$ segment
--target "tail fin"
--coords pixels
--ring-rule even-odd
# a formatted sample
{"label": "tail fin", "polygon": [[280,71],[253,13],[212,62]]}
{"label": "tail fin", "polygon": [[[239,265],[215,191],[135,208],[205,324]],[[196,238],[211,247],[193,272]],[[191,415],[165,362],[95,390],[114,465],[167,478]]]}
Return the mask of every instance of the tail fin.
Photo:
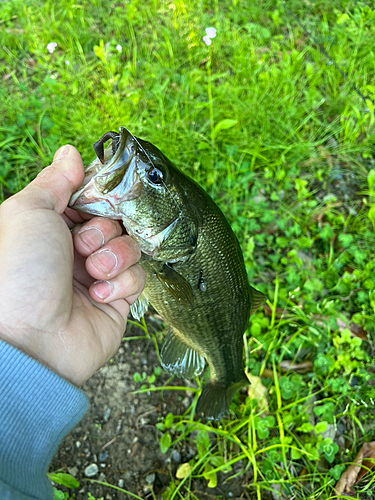
{"label": "tail fin", "polygon": [[248,380],[245,376],[238,382],[234,383],[227,387],[224,384],[214,383],[210,381],[205,385],[203,389],[197,404],[196,413],[197,417],[207,420],[218,420],[224,418],[229,410],[229,405],[235,393],[243,387],[249,384]]}

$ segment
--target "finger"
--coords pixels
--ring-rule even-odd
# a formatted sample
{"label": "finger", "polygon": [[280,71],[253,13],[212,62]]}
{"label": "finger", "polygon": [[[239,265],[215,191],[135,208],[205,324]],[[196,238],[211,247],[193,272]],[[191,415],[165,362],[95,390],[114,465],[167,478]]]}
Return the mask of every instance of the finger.
{"label": "finger", "polygon": [[127,300],[129,298],[133,299],[142,292],[146,281],[146,275],[144,269],[138,264],[136,264],[110,280],[95,281],[90,287],[89,292],[92,299],[100,303],[109,303],[121,299]]}
{"label": "finger", "polygon": [[113,220],[100,217],[96,217],[82,225],[78,226],[73,229],[73,241],[75,249],[82,256],[87,257],[98,250],[111,240],[122,235],[122,229],[120,223]]}
{"label": "finger", "polygon": [[56,153],[52,164],[41,171],[39,175],[27,186],[17,194],[5,202],[12,204],[12,210],[18,213],[25,210],[39,209],[41,208],[54,210],[58,213],[62,214],[66,208],[72,194],[79,188],[83,181],[84,177],[84,169],[81,157],[77,149],[70,145],[66,145],[59,149]]}
{"label": "finger", "polygon": [[85,214],[82,213],[72,209],[73,208],[67,207],[65,210],[63,215],[73,223],[76,224],[81,224],[83,223],[88,219],[83,217],[83,215],[89,215],[89,218],[93,218],[93,215]]}
{"label": "finger", "polygon": [[87,293],[88,295],[88,290],[90,286],[94,283],[95,279],[90,276],[86,269],[85,265],[86,259],[75,251],[74,254],[73,277],[75,280],[85,287]]}
{"label": "finger", "polygon": [[139,261],[141,254],[138,246],[136,243],[130,236],[125,235],[113,239],[110,241],[99,250],[88,257],[86,261],[86,268],[89,274],[96,279],[101,280],[105,280],[120,274],[128,268],[132,266]]}
{"label": "finger", "polygon": [[67,207],[62,215],[62,217],[65,222],[69,228],[69,229],[73,229],[77,224],[81,224],[86,221],[89,220],[94,217],[93,215],[84,213],[81,213]]}

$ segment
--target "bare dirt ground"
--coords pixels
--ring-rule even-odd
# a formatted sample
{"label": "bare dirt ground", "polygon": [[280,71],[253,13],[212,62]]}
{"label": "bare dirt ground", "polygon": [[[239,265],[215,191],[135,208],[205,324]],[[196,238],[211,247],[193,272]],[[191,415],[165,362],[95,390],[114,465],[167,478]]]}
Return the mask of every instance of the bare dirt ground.
{"label": "bare dirt ground", "polygon": [[[82,387],[89,399],[91,406],[84,418],[62,442],[52,462],[51,471],[62,470],[74,476],[80,483],[78,490],[70,490],[77,500],[87,500],[89,491],[96,499],[114,500],[132,497],[109,487],[92,482],[86,477],[88,465],[96,473],[90,478],[123,488],[145,499],[162,499],[162,493],[167,488],[180,464],[187,462],[197,454],[193,436],[189,444],[185,441],[172,448],[165,454],[161,453],[158,439],[162,434],[154,425],[170,412],[176,415],[183,413],[192,402],[192,395],[182,391],[161,391],[138,394],[131,393],[140,389],[140,383],[134,382],[134,372],[151,374],[159,364],[153,342],[147,339],[137,340],[124,341],[112,361],[100,370]],[[245,498],[243,485],[245,479],[243,474],[235,480],[224,483],[225,475],[219,475],[217,488],[207,488],[207,480],[195,480],[190,486],[190,490],[200,500],[220,498],[228,499]],[[145,335],[139,328],[129,325],[125,337]],[[162,371],[155,381],[155,386],[162,386],[168,379],[168,375]],[[168,385],[186,385],[186,380],[174,379]],[[67,492],[66,488],[58,486],[62,490]],[[181,491],[184,497],[186,492]]]}

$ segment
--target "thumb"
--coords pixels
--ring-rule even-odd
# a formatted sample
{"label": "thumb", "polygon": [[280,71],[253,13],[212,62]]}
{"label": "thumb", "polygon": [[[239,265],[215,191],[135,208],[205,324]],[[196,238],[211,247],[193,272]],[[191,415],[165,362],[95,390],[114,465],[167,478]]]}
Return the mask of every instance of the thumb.
{"label": "thumb", "polygon": [[81,156],[76,148],[70,145],[63,146],[55,153],[53,163],[49,166],[43,169],[32,182],[16,195],[20,211],[24,209],[36,209],[40,208],[53,210],[60,214],[64,212],[71,196],[82,184],[84,177],[84,168]]}

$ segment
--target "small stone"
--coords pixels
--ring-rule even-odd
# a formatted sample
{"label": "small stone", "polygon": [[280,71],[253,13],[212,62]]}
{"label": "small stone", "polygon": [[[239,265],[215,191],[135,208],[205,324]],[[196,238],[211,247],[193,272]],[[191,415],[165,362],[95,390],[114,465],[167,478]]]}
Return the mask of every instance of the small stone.
{"label": "small stone", "polygon": [[142,364],[147,366],[148,363],[146,358],[143,358],[141,362],[142,362]]}
{"label": "small stone", "polygon": [[146,476],[146,482],[149,484],[153,484],[155,481],[156,476],[155,473],[152,473]]}
{"label": "small stone", "polygon": [[339,435],[341,436],[338,436],[337,440],[336,440],[338,445],[341,449],[345,449],[346,445],[345,437],[343,435]]}
{"label": "small stone", "polygon": [[118,487],[123,488],[124,486],[124,479],[119,479],[118,483]]}
{"label": "small stone", "polygon": [[75,446],[77,447],[75,448],[80,448],[81,444],[81,442],[80,441],[76,441]]}
{"label": "small stone", "polygon": [[132,477],[132,475],[131,471],[126,471],[124,477],[126,482],[130,481]]}
{"label": "small stone", "polygon": [[102,482],[106,482],[106,476],[102,471],[99,476],[98,480]]}
{"label": "small stone", "polygon": [[185,397],[182,401],[183,406],[186,408],[188,408],[190,405],[190,399],[187,397]]}
{"label": "small stone", "polygon": [[229,491],[228,494],[229,497],[233,497],[233,493]]}
{"label": "small stone", "polygon": [[105,412],[103,418],[104,422],[108,422],[111,412],[111,409],[108,407]]}
{"label": "small stone", "polygon": [[93,463],[86,467],[84,471],[84,475],[87,477],[93,477],[98,473],[99,469],[97,465],[98,464]]}
{"label": "small stone", "polygon": [[107,459],[109,455],[108,451],[102,451],[99,456],[99,461],[101,462],[105,462]]}
{"label": "small stone", "polygon": [[174,462],[179,463],[181,462],[181,457],[180,453],[176,450],[173,450],[171,456],[171,457]]}
{"label": "small stone", "polygon": [[118,350],[119,353],[122,354],[125,352],[124,348],[122,347],[121,346]]}
{"label": "small stone", "polygon": [[149,422],[147,418],[143,417],[141,417],[140,422],[142,426],[145,426]]}
{"label": "small stone", "polygon": [[74,466],[72,467],[68,467],[68,473],[74,477],[78,474],[78,467]]}

